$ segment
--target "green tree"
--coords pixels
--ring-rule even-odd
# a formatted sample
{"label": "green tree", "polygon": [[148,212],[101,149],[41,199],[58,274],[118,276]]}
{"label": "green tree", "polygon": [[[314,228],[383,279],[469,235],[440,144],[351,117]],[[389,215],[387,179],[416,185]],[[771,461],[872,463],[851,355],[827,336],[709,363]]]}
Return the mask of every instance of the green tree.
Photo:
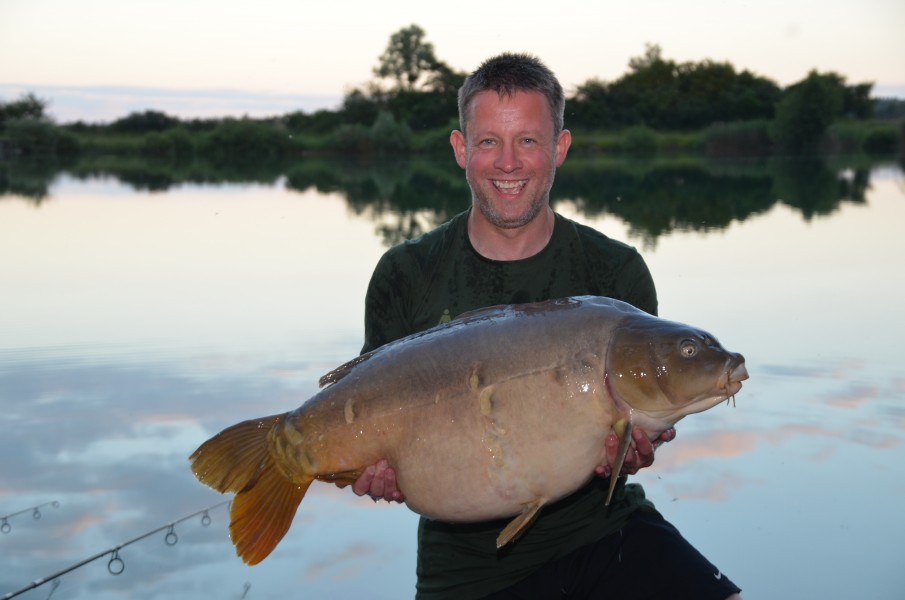
{"label": "green tree", "polygon": [[21,96],[18,100],[7,103],[0,103],[0,129],[7,121],[14,120],[23,119],[44,120],[47,102],[35,96],[33,93],[29,92]]}
{"label": "green tree", "polygon": [[162,132],[177,127],[181,122],[176,118],[159,111],[149,110],[142,112],[134,112],[125,117],[115,120],[110,126],[111,130],[123,133],[139,133]]}
{"label": "green tree", "polygon": [[437,61],[428,77],[426,88],[430,91],[445,95],[455,96],[460,88],[464,83],[467,73],[456,71],[441,61]]}
{"label": "green tree", "polygon": [[427,77],[431,72],[435,71],[440,63],[435,57],[433,45],[425,40],[425,31],[417,25],[413,24],[392,34],[386,50],[379,58],[379,64],[374,69],[374,74],[382,78],[391,78],[395,79],[400,89],[413,90],[419,80]]}
{"label": "green tree", "polygon": [[411,130],[407,124],[398,122],[391,113],[382,110],[370,129],[369,134],[372,148],[379,154],[391,154],[404,153],[410,149],[411,141]]}
{"label": "green tree", "polygon": [[777,105],[774,123],[774,137],[779,146],[794,153],[815,151],[829,126],[842,112],[844,104],[844,87],[836,74],[820,74],[813,69],[805,79],[788,87]]}
{"label": "green tree", "polygon": [[381,99],[374,94],[369,94],[359,89],[355,89],[345,95],[340,112],[342,124],[359,124],[368,126],[373,123],[380,111],[381,107]]}
{"label": "green tree", "polygon": [[717,122],[772,119],[775,105],[782,91],[774,82],[745,71],[737,73],[731,64],[711,61],[680,63],[665,59],[658,45],[648,44],[644,54],[629,61],[630,72],[610,84],[594,78],[579,86],[567,105],[567,118],[572,126],[600,129],[622,128],[642,125],[658,129],[699,129]]}
{"label": "green tree", "polygon": [[842,111],[844,116],[857,119],[869,119],[874,115],[875,109],[876,101],[870,97],[873,86],[873,83],[865,83],[849,86],[844,85],[844,79],[840,82],[844,87],[843,100],[843,107]]}

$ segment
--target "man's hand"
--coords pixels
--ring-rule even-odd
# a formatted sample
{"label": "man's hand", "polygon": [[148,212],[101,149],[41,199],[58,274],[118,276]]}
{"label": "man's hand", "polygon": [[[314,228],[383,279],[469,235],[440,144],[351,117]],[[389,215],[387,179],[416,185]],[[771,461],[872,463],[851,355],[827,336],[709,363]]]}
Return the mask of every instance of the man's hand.
{"label": "man's hand", "polygon": [[[665,442],[672,441],[676,435],[676,430],[671,428],[663,432],[659,438],[652,443],[648,439],[647,434],[639,428],[632,428],[632,445],[628,451],[620,474],[628,475],[637,473],[640,469],[648,467],[654,463],[654,451],[656,447]],[[616,455],[619,444],[619,440],[615,434],[610,434],[606,440],[607,464],[598,466],[595,470],[599,476],[608,477],[611,473],[612,467],[616,461]]]}
{"label": "man's hand", "polygon": [[[381,459],[374,465],[368,466],[361,475],[352,485],[352,490],[356,495],[361,496],[368,494],[375,502],[380,499],[384,499],[388,501],[404,502],[405,498],[403,493],[397,488],[395,472],[388,464],[386,460]],[[339,488],[344,488],[347,484],[337,484]]]}

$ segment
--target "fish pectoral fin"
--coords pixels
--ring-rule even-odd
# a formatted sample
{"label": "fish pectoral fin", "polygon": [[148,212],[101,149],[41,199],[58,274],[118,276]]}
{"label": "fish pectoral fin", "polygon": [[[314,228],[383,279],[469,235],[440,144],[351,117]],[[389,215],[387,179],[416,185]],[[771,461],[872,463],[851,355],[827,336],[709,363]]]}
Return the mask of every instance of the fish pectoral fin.
{"label": "fish pectoral fin", "polygon": [[284,536],[291,525],[296,512],[312,480],[293,482],[282,474],[273,462],[269,462],[262,470],[254,486],[239,493],[233,499],[230,514],[231,520],[228,532],[239,556],[246,564],[255,565],[268,556]]}
{"label": "fish pectoral fin", "polygon": [[348,471],[338,472],[326,474],[319,474],[316,478],[320,481],[331,483],[346,485],[350,485],[356,482],[361,475],[361,470],[350,470]]}
{"label": "fish pectoral fin", "polygon": [[[616,455],[616,461],[611,471],[610,480],[607,496],[605,502],[605,506],[609,506],[629,448],[631,446],[633,425],[631,419],[624,419],[616,424],[617,433],[620,441]],[[623,430],[620,433],[619,429]]]}
{"label": "fish pectoral fin", "polygon": [[539,514],[540,510],[546,502],[546,498],[539,498],[534,502],[526,506],[524,511],[513,519],[500,533],[497,538],[496,543],[497,549],[501,548],[519,537],[535,520]]}

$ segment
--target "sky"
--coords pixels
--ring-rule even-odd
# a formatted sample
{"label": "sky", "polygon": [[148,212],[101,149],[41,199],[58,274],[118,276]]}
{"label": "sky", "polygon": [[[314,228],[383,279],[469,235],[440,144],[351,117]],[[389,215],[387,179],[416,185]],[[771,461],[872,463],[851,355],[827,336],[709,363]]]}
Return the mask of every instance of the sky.
{"label": "sky", "polygon": [[253,3],[222,0],[0,0],[0,100],[11,101],[29,90],[50,101],[48,112],[60,121],[109,121],[137,110],[156,109],[181,117],[269,115],[337,107],[345,92],[368,81],[392,33],[415,22],[424,29],[437,57],[456,69],[470,72],[484,59],[503,51],[529,52],[540,57],[557,74],[567,91],[593,78],[614,81],[626,72],[629,58],[642,55],[648,42],[661,46],[664,57],[678,62],[710,60],[725,61],[786,86],[805,77],[811,69],[837,72],[851,83],[874,82],[875,95],[905,97],[905,3],[898,0],[637,0],[631,3],[608,0],[566,0],[553,4],[525,2],[517,4],[467,0],[443,5],[414,0],[303,2],[296,0],[259,0]]}

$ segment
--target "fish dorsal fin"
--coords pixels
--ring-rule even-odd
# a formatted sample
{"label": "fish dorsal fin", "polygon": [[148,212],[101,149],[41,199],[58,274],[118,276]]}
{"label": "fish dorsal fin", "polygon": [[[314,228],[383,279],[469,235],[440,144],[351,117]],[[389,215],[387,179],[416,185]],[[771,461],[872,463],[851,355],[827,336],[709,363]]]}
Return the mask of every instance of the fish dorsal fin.
{"label": "fish dorsal fin", "polygon": [[478,309],[464,313],[456,317],[454,321],[445,323],[424,331],[418,332],[394,341],[354,358],[330,371],[319,379],[319,388],[335,383],[347,375],[358,365],[366,361],[375,353],[384,351],[402,342],[426,336],[436,329],[455,326],[459,325],[462,320],[480,318],[485,315],[500,314],[503,306],[495,306],[491,307]]}
{"label": "fish dorsal fin", "polygon": [[497,538],[496,543],[497,549],[501,548],[519,537],[536,519],[542,507],[547,501],[543,498],[539,498],[534,502],[526,506],[524,511],[513,519],[500,533]]}
{"label": "fish dorsal fin", "polygon": [[[605,503],[605,506],[609,506],[613,494],[629,448],[631,445],[633,425],[629,414],[629,417],[618,422],[615,425],[620,442],[617,449],[616,462],[613,466],[610,477],[609,487]],[[617,430],[622,429],[621,433]]]}
{"label": "fish dorsal fin", "polygon": [[480,308],[464,312],[455,317],[455,320],[476,319],[491,314],[498,315],[502,314],[505,309],[508,308],[507,305],[496,305],[488,307]]}
{"label": "fish dorsal fin", "polygon": [[351,360],[330,371],[319,379],[319,387],[324,387],[338,381],[347,375],[357,365],[365,361],[373,355],[374,351],[372,351],[354,358]]}

